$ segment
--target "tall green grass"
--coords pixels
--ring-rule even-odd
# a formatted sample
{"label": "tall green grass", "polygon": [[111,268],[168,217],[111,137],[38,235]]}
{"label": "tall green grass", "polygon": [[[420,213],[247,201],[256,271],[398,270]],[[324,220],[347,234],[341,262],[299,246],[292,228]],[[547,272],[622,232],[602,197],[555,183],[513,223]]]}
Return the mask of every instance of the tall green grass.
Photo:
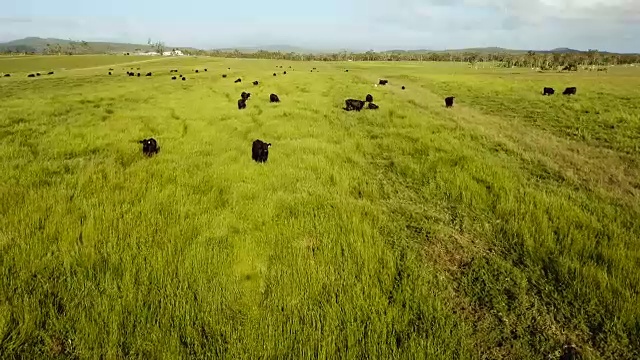
{"label": "tall green grass", "polygon": [[[502,69],[473,70],[457,64],[403,63],[315,63],[187,58],[132,64],[153,77],[129,78],[120,67],[112,77],[94,63],[50,77],[0,79],[0,90],[5,96],[0,121],[0,357],[135,358],[390,358],[523,359],[558,358],[563,344],[574,343],[587,359],[640,357],[639,260],[638,109],[626,98],[637,100],[640,72],[614,68],[605,75],[517,73]],[[342,112],[345,98],[362,98],[371,92],[380,111]],[[255,164],[250,157],[251,142],[257,138],[273,143],[267,164]],[[540,97],[541,87],[579,86],[576,97]],[[154,158],[144,158],[137,140],[154,136],[162,148]],[[246,111],[238,111],[235,104],[242,90],[252,92]],[[170,81],[169,69],[178,68],[188,81]],[[443,97],[457,96],[454,108],[444,109]],[[269,93],[278,93],[283,103],[269,104]],[[379,78],[389,78],[390,86],[373,87]],[[571,135],[572,126],[586,136]]]}

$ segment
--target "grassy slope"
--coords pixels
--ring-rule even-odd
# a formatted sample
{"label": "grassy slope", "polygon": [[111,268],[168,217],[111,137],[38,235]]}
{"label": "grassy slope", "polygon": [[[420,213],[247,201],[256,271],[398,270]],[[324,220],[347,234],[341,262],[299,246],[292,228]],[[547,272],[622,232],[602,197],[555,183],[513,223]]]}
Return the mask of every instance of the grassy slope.
{"label": "grassy slope", "polygon": [[[225,355],[230,358],[255,358],[259,355],[309,357],[438,358],[538,358],[558,355],[563,342],[575,342],[588,358],[640,357],[639,258],[638,108],[640,74],[634,69],[613,69],[607,74],[511,74],[511,70],[469,70],[463,65],[394,63],[340,64],[203,59],[189,58],[140,64],[143,70],[157,73],[149,79],[106,75],[106,67],[71,71],[49,77],[0,79],[4,99],[0,119],[0,358],[47,355],[163,357]],[[382,110],[348,114],[339,109],[347,97],[362,97],[371,92]],[[267,165],[257,165],[250,160],[251,141],[257,137],[273,143]],[[542,85],[578,86],[577,97],[539,97]],[[155,136],[162,148],[158,157],[143,159],[137,139]],[[247,111],[237,111],[235,102],[243,89],[252,92]],[[177,67],[190,78],[185,82],[169,80],[168,69]],[[274,78],[275,64],[292,65],[296,70]],[[444,109],[442,98],[450,94],[458,96],[454,109]],[[373,88],[379,76],[391,80],[391,86]],[[267,103],[271,91],[284,101],[277,106]],[[191,69],[206,67],[208,72],[195,75]],[[232,84],[241,75],[244,84]]]}
{"label": "grassy slope", "polygon": [[125,56],[103,55],[76,55],[72,56],[34,56],[0,57],[0,74],[9,73],[13,75],[20,75],[38,71],[83,69],[85,68],[106,66],[103,70],[108,70],[110,65],[119,71],[124,64],[153,61],[165,61],[161,58],[142,56]]}

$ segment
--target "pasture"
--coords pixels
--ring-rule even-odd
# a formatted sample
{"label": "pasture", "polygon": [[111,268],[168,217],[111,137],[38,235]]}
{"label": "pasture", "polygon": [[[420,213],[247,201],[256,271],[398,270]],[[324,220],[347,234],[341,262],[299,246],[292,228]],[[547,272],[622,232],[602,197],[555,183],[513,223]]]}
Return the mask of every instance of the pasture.
{"label": "pasture", "polygon": [[[640,69],[615,67],[606,72],[541,73],[528,69],[470,69],[467,64],[390,62],[366,63],[322,63],[200,58],[139,59],[114,56],[0,58],[0,72],[13,75],[0,81],[0,358],[190,358],[559,359],[564,344],[575,344],[585,359],[639,358],[640,350]],[[342,111],[345,98],[364,99],[370,93],[380,110]],[[272,143],[267,163],[258,164],[250,158],[254,138]],[[139,139],[155,137],[162,149],[154,157],[143,157]],[[236,109],[242,90],[252,93],[245,110]],[[55,75],[27,78],[28,72],[55,70]],[[169,69],[176,69],[188,79],[172,81]],[[555,87],[557,95],[541,96],[543,86]],[[577,86],[576,96],[559,95],[568,86]],[[456,96],[454,108],[444,108],[445,96]],[[269,93],[277,93],[282,103],[269,104]],[[132,67],[144,74],[139,78],[124,74]],[[389,79],[389,85],[374,87],[379,79]]]}

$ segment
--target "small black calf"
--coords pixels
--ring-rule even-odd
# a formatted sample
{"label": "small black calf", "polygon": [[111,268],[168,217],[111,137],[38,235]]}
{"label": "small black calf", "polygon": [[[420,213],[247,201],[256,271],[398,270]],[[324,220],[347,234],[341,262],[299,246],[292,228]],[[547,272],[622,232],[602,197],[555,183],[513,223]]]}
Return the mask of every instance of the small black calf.
{"label": "small black calf", "polygon": [[388,84],[388,80],[380,79],[379,81],[379,85],[386,85]]}
{"label": "small black calf", "polygon": [[259,85],[259,82],[257,81],[253,81],[253,85]]}
{"label": "small black calf", "polygon": [[242,81],[239,77],[238,79],[233,82],[235,83],[240,83]]}
{"label": "small black calf", "polygon": [[143,154],[149,156],[153,156],[151,155],[156,154],[159,152],[160,148],[157,143],[157,141],[153,138],[149,138],[151,139],[144,139],[138,142],[142,144],[143,144]]}
{"label": "small black calf", "polygon": [[455,97],[448,97],[446,98],[445,99],[445,104],[447,108],[452,107],[454,102]]}
{"label": "small black calf", "polygon": [[258,139],[253,142],[252,147],[252,159],[257,162],[262,163],[267,162],[268,158],[268,153],[270,146],[271,148],[271,143],[266,143]]}
{"label": "small black calf", "polygon": [[238,105],[238,109],[241,110],[246,108],[246,100],[242,98],[240,99],[239,99],[237,103]]}
{"label": "small black calf", "polygon": [[563,95],[576,95],[577,89],[576,87],[568,87],[564,90]]}
{"label": "small black calf", "polygon": [[279,103],[280,101],[279,97],[275,94],[270,94],[270,102],[273,103]]}

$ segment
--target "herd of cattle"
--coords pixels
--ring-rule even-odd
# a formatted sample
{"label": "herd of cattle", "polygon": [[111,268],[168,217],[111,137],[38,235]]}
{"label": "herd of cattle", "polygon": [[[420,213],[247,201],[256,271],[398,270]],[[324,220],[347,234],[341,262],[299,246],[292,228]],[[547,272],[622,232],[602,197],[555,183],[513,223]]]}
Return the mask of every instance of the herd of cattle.
{"label": "herd of cattle", "polygon": [[[349,99],[345,100],[345,106],[342,110],[349,111],[360,111],[365,108],[372,110],[376,110],[380,107],[373,102],[373,96],[367,93],[365,100],[353,99]],[[271,144],[258,139],[253,142],[252,149],[252,159],[258,162],[265,163],[268,158],[268,150]],[[142,150],[144,155],[151,156],[158,153],[160,149],[156,140],[152,138],[139,141],[143,146]],[[243,91],[237,104],[239,110],[246,109],[251,94]],[[577,87],[566,87],[562,95],[576,95],[577,91]],[[449,108],[453,106],[455,97],[449,96],[444,99],[445,103],[445,107]],[[133,72],[134,68],[130,68],[131,71],[126,70],[126,74],[130,77],[141,77],[143,73],[137,72]],[[542,95],[545,96],[555,94],[555,90],[550,87],[544,87]],[[269,99],[271,103],[279,103],[280,99],[278,95],[271,93]],[[389,84],[389,81],[385,79],[379,79],[379,83],[374,86],[385,86]],[[31,78],[41,76],[40,72],[26,75]],[[172,69],[169,74],[179,73],[178,69]],[[187,81],[186,77],[181,74],[179,76],[182,81]],[[259,85],[259,81],[256,80],[251,83],[255,86]],[[148,72],[144,75],[148,77],[153,76],[152,72]],[[108,74],[113,75],[114,69],[110,68]],[[238,78],[233,83],[241,83],[242,79]],[[172,76],[170,80],[177,80],[177,76]],[[46,75],[53,75],[54,71],[50,71]],[[5,77],[11,77],[9,73],[2,75]],[[222,74],[222,78],[227,78],[227,74]],[[199,69],[195,69],[194,72],[199,74]],[[310,72],[318,71],[315,67]],[[283,71],[283,75],[287,75],[287,71]],[[400,88],[405,91],[405,85]],[[277,72],[272,74],[277,77]],[[209,71],[205,67],[204,72]],[[349,72],[348,68],[345,72]]]}

